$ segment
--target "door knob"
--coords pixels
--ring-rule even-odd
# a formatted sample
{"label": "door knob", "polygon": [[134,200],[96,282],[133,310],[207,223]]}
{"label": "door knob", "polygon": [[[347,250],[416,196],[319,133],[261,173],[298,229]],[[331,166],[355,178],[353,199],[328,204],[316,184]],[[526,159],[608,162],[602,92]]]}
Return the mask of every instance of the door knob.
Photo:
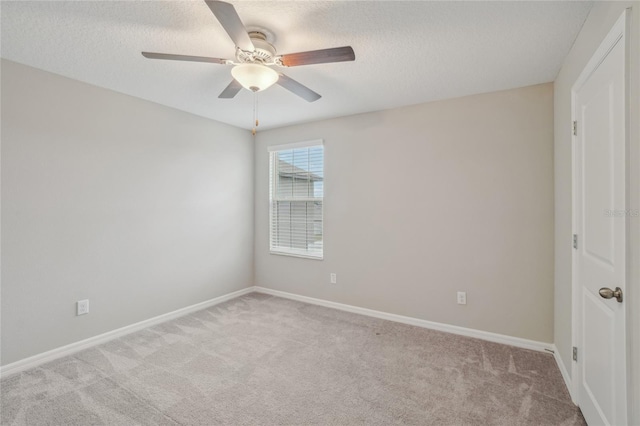
{"label": "door knob", "polygon": [[602,298],[609,299],[610,299],[615,297],[618,302],[622,303],[623,299],[623,297],[622,290],[618,287],[616,287],[614,291],[609,288],[604,287],[599,290],[599,294]]}

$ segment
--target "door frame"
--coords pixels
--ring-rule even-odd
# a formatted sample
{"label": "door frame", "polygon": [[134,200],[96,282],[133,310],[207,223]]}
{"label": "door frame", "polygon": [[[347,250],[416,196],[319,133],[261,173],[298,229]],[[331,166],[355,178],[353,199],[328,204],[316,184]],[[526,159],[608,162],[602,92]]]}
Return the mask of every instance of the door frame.
{"label": "door frame", "polygon": [[[631,16],[630,9],[625,9],[585,66],[571,89],[571,124],[577,119],[576,102],[576,94],[606,57],[617,42],[623,39],[625,54],[625,91],[624,107],[625,113],[625,154],[626,158],[625,183],[625,208],[630,208],[630,195],[635,186],[630,184],[630,169],[633,165],[633,161],[630,162],[630,97],[629,93],[630,85],[630,24]],[[572,247],[572,301],[571,324],[572,346],[582,348],[581,335],[578,333],[581,315],[576,308],[578,306],[579,288],[577,269],[577,252]],[[576,145],[577,136],[572,133],[572,234],[577,234],[576,223],[577,223],[576,180],[577,172]],[[626,254],[626,266],[624,288],[626,293],[629,293],[632,262],[630,258],[630,243],[632,239],[630,233],[629,218],[625,216]],[[571,360],[571,385],[570,394],[573,402],[578,405],[579,388],[582,376],[578,363]],[[631,371],[630,367],[632,344],[627,331],[625,342],[627,365],[627,372]],[[631,321],[636,313],[631,314],[632,306],[628,297],[625,306],[625,321],[628,330]],[[626,403],[627,419],[632,419],[631,406],[630,380],[627,380],[627,399]]]}

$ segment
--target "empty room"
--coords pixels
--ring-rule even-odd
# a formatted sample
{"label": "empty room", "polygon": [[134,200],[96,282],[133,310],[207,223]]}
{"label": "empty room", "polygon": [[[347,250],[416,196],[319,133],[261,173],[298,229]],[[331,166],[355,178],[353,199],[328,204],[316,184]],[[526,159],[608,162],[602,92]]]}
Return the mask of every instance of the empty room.
{"label": "empty room", "polygon": [[0,425],[640,425],[640,1],[5,1],[0,3],[1,188],[0,227]]}

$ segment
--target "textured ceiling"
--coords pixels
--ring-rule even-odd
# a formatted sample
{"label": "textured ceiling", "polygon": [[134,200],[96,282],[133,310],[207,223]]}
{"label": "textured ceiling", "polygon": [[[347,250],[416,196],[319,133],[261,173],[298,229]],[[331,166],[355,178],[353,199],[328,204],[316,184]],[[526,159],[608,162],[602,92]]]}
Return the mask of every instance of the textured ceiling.
{"label": "textured ceiling", "polygon": [[[234,5],[246,26],[260,26],[273,31],[278,54],[349,45],[354,46],[356,62],[313,65],[284,69],[285,73],[324,96],[316,102],[310,104],[276,85],[258,95],[260,127],[264,129],[303,122],[553,81],[591,7],[592,2],[512,2],[344,1],[234,1]],[[154,60],[142,58],[141,51],[233,58],[235,47],[205,3],[200,1],[1,1],[1,54],[4,58],[244,128],[251,128],[253,95],[244,89],[232,100],[216,98],[230,81],[230,65]]]}

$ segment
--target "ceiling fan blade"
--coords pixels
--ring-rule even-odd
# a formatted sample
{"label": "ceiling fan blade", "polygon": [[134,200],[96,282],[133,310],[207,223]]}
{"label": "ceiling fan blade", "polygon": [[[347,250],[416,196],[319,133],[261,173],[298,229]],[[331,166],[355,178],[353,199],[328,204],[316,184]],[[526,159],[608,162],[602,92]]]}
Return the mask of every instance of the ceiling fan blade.
{"label": "ceiling fan blade", "polygon": [[205,0],[206,3],[230,37],[237,47],[245,51],[253,52],[255,48],[244,26],[233,5],[225,2],[212,0]]}
{"label": "ceiling fan blade", "polygon": [[216,58],[196,56],[169,54],[149,52],[142,52],[142,55],[147,58],[154,59],[176,60],[181,61],[187,61],[202,62],[222,64],[226,64],[228,60]]}
{"label": "ceiling fan blade", "polygon": [[227,99],[234,98],[238,92],[242,89],[242,85],[234,79],[233,79],[229,85],[224,89],[218,97],[219,98]]}
{"label": "ceiling fan blade", "polygon": [[355,54],[351,46],[345,46],[343,47],[332,48],[281,55],[280,58],[283,65],[287,67],[314,64],[348,61],[355,61]]}
{"label": "ceiling fan blade", "polygon": [[301,97],[309,102],[313,102],[321,98],[321,95],[320,95],[302,84],[291,78],[279,72],[279,79],[277,82],[277,84],[297,95]]}

